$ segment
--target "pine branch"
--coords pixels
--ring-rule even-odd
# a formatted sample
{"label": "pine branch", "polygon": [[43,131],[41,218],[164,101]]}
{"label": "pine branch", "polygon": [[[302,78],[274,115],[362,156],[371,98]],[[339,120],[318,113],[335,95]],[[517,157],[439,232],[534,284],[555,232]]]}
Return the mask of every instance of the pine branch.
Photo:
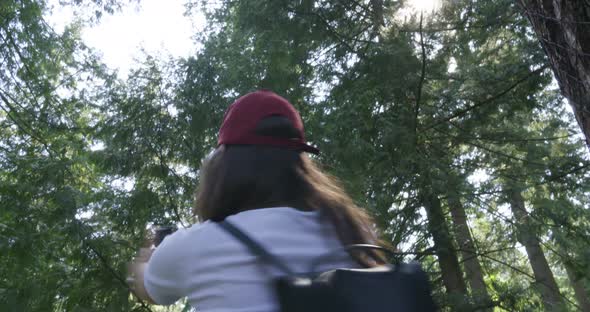
{"label": "pine branch", "polygon": [[117,271],[111,266],[105,256],[95,248],[92,244],[87,241],[86,237],[92,237],[92,233],[86,233],[82,228],[87,226],[78,221],[77,223],[78,227],[83,233],[82,243],[84,244],[97,256],[101,263],[113,277],[131,293],[135,296],[140,303],[143,308],[148,311],[153,312],[147,304],[137,294],[134,289],[130,287],[130,286],[123,277],[119,275]]}
{"label": "pine branch", "polygon": [[[550,286],[547,282],[537,280],[534,276],[526,272],[525,272],[518,268],[506,262],[492,257],[488,255],[482,255],[483,257],[495,262],[499,263],[533,280],[535,282],[534,283],[543,285],[547,287],[551,287]],[[560,292],[558,292],[559,296],[561,297],[570,304],[576,307],[578,305],[573,302],[565,295]]]}
{"label": "pine branch", "polygon": [[16,108],[12,105],[10,100],[7,98],[11,96],[5,93],[0,89],[0,98],[9,109],[2,108],[6,113],[9,119],[23,132],[36,141],[43,145],[45,149],[51,157],[54,157],[54,152],[49,146],[47,142],[41,138],[41,136],[36,133],[35,134],[35,130],[26,125],[26,123],[20,120],[17,116],[17,112]]}
{"label": "pine branch", "polygon": [[420,32],[421,59],[422,59],[421,69],[421,73],[419,81],[418,88],[416,96],[415,108],[414,117],[414,133],[415,145],[419,144],[418,143],[418,127],[419,123],[418,120],[422,95],[424,80],[425,82],[426,70],[426,50],[424,41],[423,28],[423,13],[420,16],[420,22],[419,26]]}
{"label": "pine branch", "polygon": [[499,93],[484,100],[480,102],[463,109],[461,109],[450,115],[441,119],[426,127],[421,129],[421,131],[426,131],[436,127],[441,124],[448,122],[455,118],[460,117],[475,109],[490,103],[492,103],[512,91],[522,83],[535,76],[539,74],[549,67],[547,65],[543,65],[543,66],[529,73],[524,77],[518,80],[512,84],[507,88]]}

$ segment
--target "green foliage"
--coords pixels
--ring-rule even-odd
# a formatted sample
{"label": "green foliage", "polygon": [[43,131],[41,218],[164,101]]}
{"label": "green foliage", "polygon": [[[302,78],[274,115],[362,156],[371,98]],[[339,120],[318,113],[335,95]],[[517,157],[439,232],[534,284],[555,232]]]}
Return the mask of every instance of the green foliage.
{"label": "green foliage", "polygon": [[[148,310],[147,306],[132,299],[124,282],[125,265],[147,234],[146,225],[173,223],[186,226],[192,222],[190,209],[202,159],[215,147],[218,126],[228,105],[240,95],[259,88],[269,88],[285,96],[301,111],[310,140],[323,151],[318,159],[328,171],[340,178],[351,195],[375,217],[384,239],[405,252],[415,252],[432,279],[435,296],[443,310],[476,310],[479,303],[472,288],[449,296],[441,250],[457,257],[460,248],[447,202],[450,195],[456,197],[464,207],[491,303],[483,303],[498,311],[539,311],[545,308],[531,264],[516,234],[523,231],[539,239],[568,311],[577,309],[566,267],[589,289],[589,160],[570,113],[552,84],[545,57],[527,23],[511,0],[447,2],[436,15],[401,18],[399,1],[232,1],[188,3],[188,8],[207,12],[207,29],[198,36],[199,51],[193,57],[164,61],[148,55],[122,82],[85,47],[79,37],[80,23],[67,27],[63,34],[54,33],[42,19],[48,8],[43,1],[6,1],[0,5],[0,244],[0,311],[111,311]],[[120,2],[110,1],[67,1],[98,17],[119,8]],[[529,222],[521,225],[510,212],[508,193],[517,189],[525,199]],[[432,210],[432,200],[440,203],[439,211]],[[466,277],[462,259],[459,276]],[[190,308],[180,303],[178,310]]]}

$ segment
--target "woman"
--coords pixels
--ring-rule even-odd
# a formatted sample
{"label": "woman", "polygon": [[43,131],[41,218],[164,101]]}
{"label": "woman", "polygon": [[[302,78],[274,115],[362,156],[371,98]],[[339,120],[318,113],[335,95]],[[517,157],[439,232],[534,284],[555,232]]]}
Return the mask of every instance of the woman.
{"label": "woman", "polygon": [[317,149],[305,143],[303,124],[299,114],[287,100],[270,91],[262,90],[245,95],[232,104],[226,113],[219,133],[218,147],[202,166],[200,183],[196,196],[194,211],[201,223],[175,233],[166,238],[147,262],[136,264],[135,290],[138,296],[158,304],[168,305],[186,296],[191,305],[201,311],[277,311],[278,307],[270,280],[281,273],[263,264],[244,246],[216,224],[227,219],[284,261],[295,272],[309,272],[312,261],[339,249],[335,255],[315,269],[321,271],[341,267],[369,266],[382,263],[382,259],[371,251],[349,254],[341,249],[343,245],[359,243],[373,243],[377,241],[370,218],[355,205],[333,178],[322,172],[304,152],[318,153]]}

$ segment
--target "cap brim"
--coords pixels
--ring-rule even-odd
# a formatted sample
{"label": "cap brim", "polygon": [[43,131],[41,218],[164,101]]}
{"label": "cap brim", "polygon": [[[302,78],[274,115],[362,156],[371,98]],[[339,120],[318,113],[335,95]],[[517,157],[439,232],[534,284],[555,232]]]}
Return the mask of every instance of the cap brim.
{"label": "cap brim", "polygon": [[302,143],[301,150],[305,152],[310,152],[308,153],[316,154],[316,155],[320,153],[320,150],[314,147],[307,144]]}

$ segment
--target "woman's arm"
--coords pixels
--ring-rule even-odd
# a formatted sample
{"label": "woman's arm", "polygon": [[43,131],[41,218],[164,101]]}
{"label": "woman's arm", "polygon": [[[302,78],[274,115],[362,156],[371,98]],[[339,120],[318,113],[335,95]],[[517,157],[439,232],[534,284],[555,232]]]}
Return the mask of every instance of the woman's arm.
{"label": "woman's arm", "polygon": [[137,256],[131,263],[129,267],[130,275],[128,281],[135,295],[139,298],[155,304],[164,305],[171,305],[182,297],[186,295],[186,259],[185,252],[187,248],[185,231],[178,231],[173,234],[167,236],[157,248],[140,248]]}
{"label": "woman's arm", "polygon": [[129,269],[127,281],[134,295],[140,299],[146,301],[151,304],[155,304],[154,300],[150,297],[145,288],[144,281],[144,277],[148,262],[154,249],[148,248],[140,248],[138,255],[129,265]]}

